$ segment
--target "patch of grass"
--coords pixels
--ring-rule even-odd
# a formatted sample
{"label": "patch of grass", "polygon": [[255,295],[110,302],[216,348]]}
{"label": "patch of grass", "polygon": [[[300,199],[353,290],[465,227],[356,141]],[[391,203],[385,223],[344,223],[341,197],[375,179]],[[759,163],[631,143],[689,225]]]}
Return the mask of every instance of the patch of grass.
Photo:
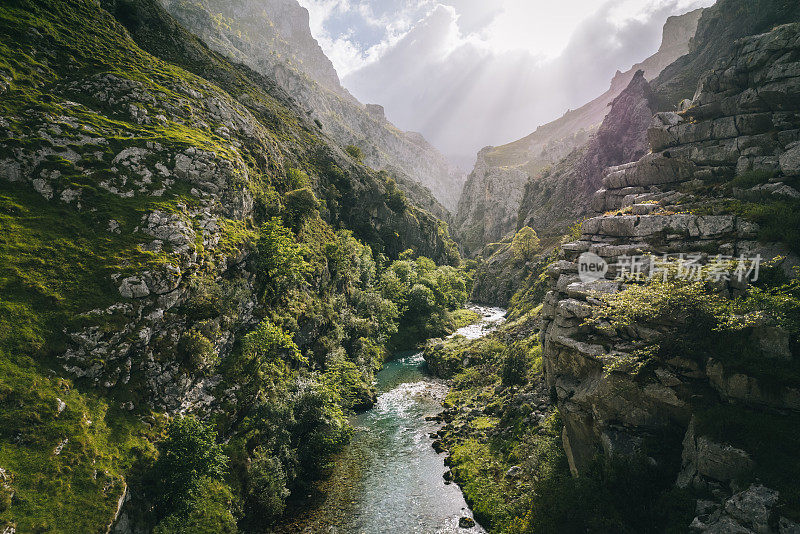
{"label": "patch of grass", "polygon": [[104,401],[90,394],[80,392],[70,381],[52,377],[29,358],[19,358],[18,362],[12,361],[5,352],[0,352],[0,465],[13,477],[12,488],[15,494],[10,507],[0,512],[0,523],[16,524],[17,532],[51,532],[55,533],[96,532],[99,525],[107,525],[113,518],[126,476],[136,461],[153,456],[154,450],[150,442],[156,438],[159,426],[153,418],[147,424],[138,416],[116,412]]}
{"label": "patch of grass", "polygon": [[742,216],[746,219],[759,225],[758,240],[765,243],[780,243],[787,246],[793,253],[800,253],[800,200],[792,199],[777,200],[771,195],[764,193],[762,198],[757,202],[742,200],[727,200],[719,202],[709,203],[699,208],[690,211],[698,215],[720,215],[729,214]]}
{"label": "patch of grass", "polygon": [[452,469],[477,520],[492,531],[508,522],[515,514],[521,512],[509,498],[513,483],[505,484],[504,475],[511,466],[490,444],[483,443],[474,438],[468,438],[454,446],[451,451]]}
{"label": "patch of grass", "polygon": [[[529,419],[534,409],[527,401],[531,388],[538,384],[541,361],[540,347],[531,337],[508,345],[504,340],[511,330],[505,324],[499,331],[483,338],[470,341],[460,338],[449,339],[440,349],[447,360],[454,362],[452,386],[444,402],[455,416],[453,422],[445,426],[445,443],[451,454],[448,463],[478,521],[492,532],[520,532],[526,522],[525,517],[530,505],[534,478],[540,467],[531,453],[542,439],[549,439],[549,434],[543,431],[543,426]],[[525,353],[528,366],[524,373],[524,380],[512,387],[504,387],[500,375],[504,361],[512,353]]]}
{"label": "patch of grass", "polygon": [[743,216],[759,225],[759,240],[765,242],[777,242],[785,244],[795,253],[800,253],[800,200],[781,200],[756,203],[742,202],[738,204],[738,209]]}
{"label": "patch of grass", "polygon": [[775,174],[774,172],[761,170],[763,171],[749,171],[736,176],[736,177],[729,182],[730,188],[749,189],[761,184],[768,183],[769,181]]}

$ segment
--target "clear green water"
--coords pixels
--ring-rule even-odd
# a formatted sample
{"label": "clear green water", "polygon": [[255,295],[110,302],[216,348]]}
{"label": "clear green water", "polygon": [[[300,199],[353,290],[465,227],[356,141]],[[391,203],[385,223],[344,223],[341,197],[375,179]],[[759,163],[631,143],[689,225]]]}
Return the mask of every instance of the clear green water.
{"label": "clear green water", "polygon": [[[431,446],[433,439],[428,435],[440,428],[441,424],[425,421],[425,417],[439,413],[448,388],[445,383],[426,374],[421,353],[406,353],[387,363],[377,375],[378,401],[372,409],[352,417],[351,421],[354,431],[350,444],[337,460],[332,475],[325,483],[323,500],[309,510],[304,511],[296,522],[281,528],[280,532],[381,534],[390,533],[475,533],[486,532],[479,526],[469,529],[458,528],[459,518],[472,515],[457,485],[444,483],[444,454],[437,454]],[[502,311],[481,309],[487,323],[502,319]]]}

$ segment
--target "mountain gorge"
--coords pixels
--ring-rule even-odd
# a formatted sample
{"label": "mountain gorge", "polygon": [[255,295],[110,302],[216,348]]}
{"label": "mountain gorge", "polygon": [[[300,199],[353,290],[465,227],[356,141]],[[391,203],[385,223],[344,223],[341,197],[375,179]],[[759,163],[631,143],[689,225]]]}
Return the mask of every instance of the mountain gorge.
{"label": "mountain gorge", "polygon": [[[132,532],[204,528],[220,533],[250,522],[271,522],[282,513],[288,495],[318,477],[328,457],[348,437],[344,411],[374,402],[372,378],[394,336],[428,328],[443,334],[454,327],[449,311],[467,298],[461,273],[446,265],[460,262],[444,223],[410,203],[392,180],[360,163],[327,137],[276,81],[212,52],[153,1],[60,0],[52,3],[17,1],[0,6],[0,198],[2,202],[2,325],[0,329],[1,489],[0,523],[4,532]],[[406,317],[413,277],[428,283],[422,306]],[[389,269],[402,253],[405,279]]]}
{"label": "mountain gorge", "polygon": [[659,52],[614,78],[607,93],[511,144],[484,148],[461,193],[462,176],[420,135],[395,129],[379,104],[363,105],[350,95],[309,30],[309,13],[294,0],[8,0],[0,5],[0,533],[149,534],[432,531],[524,534],[638,532],[777,534],[800,533],[800,46],[800,5],[791,0],[726,0],[666,21]]}
{"label": "mountain gorge", "polygon": [[[574,226],[554,249],[546,246],[533,255],[519,236],[487,246],[476,275],[473,298],[509,303],[509,322],[482,341],[436,340],[427,344],[424,357],[434,371],[453,380],[438,437],[450,454],[446,462],[480,521],[496,532],[795,532],[800,519],[795,454],[800,434],[797,373],[800,306],[797,145],[800,80],[797,75],[800,32],[795,4],[720,2],[705,12],[700,27],[707,28],[745,9],[759,10],[750,22],[772,20],[769,30],[734,40],[698,80],[694,95],[676,111],[657,111],[663,79],[648,83],[639,72],[619,98],[588,146],[633,161],[618,166],[577,151],[554,167],[566,180],[593,162],[592,186],[575,180],[553,195],[567,209],[580,199],[575,211],[598,214]],[[534,216],[549,207],[529,190],[525,224],[548,224]],[[709,37],[708,48],[693,48],[696,58],[722,48]]]}

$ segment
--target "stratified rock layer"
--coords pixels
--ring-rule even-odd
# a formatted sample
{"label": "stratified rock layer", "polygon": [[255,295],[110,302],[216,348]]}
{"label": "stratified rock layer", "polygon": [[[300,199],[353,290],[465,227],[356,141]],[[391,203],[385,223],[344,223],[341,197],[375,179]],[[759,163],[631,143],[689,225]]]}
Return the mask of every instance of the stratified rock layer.
{"label": "stratified rock layer", "polygon": [[[784,194],[791,188],[784,183],[799,174],[795,164],[800,125],[800,24],[792,24],[737,42],[733,56],[703,77],[694,100],[680,113],[657,113],[648,133],[653,152],[634,163],[608,169],[593,202],[598,211],[625,208],[626,214],[599,216],[582,223],[580,240],[562,246],[560,260],[550,267],[551,287],[543,305],[543,357],[547,384],[555,394],[564,421],[563,442],[573,474],[585,473],[595,455],[636,455],[645,439],[661,431],[684,432],[682,467],[677,479],[678,486],[729,488],[729,483],[748,474],[756,467],[750,453],[697,432],[695,406],[734,404],[748,410],[800,414],[800,392],[795,385],[769,386],[754,376],[730,370],[714,356],[699,362],[683,358],[656,362],[642,377],[630,362],[637,343],[657,338],[659,326],[632,325],[624,335],[589,326],[585,321],[601,304],[598,295],[625,290],[626,283],[618,279],[620,258],[649,253],[698,254],[703,262],[717,254],[771,257],[781,254],[787,267],[798,262],[787,246],[759,241],[759,227],[738,214],[703,215],[701,207],[712,205],[716,199],[685,193],[680,185],[716,184],[755,170],[766,170]],[[768,519],[778,498],[773,490],[755,486],[699,513],[691,528],[704,532],[776,532]],[[593,252],[611,266],[604,279],[583,282],[578,275],[578,258],[584,252]],[[752,338],[766,358],[787,358],[786,341],[777,332],[755,332]],[[742,289],[735,280],[722,283],[720,290],[731,295]],[[781,524],[793,528],[787,518]]]}

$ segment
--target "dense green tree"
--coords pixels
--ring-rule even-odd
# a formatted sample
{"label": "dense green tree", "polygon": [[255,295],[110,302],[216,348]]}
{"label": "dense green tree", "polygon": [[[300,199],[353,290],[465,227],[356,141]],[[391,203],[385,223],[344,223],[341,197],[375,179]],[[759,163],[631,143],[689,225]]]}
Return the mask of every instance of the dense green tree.
{"label": "dense green tree", "polygon": [[317,477],[330,458],[331,454],[340,448],[349,439],[350,429],[340,406],[333,402],[333,397],[321,387],[313,384],[300,384],[293,401],[295,423],[292,432],[298,453],[298,469],[302,475],[299,480],[309,481]]}
{"label": "dense green tree", "polygon": [[540,241],[535,231],[527,225],[517,232],[512,241],[512,250],[516,259],[522,262],[526,262],[531,261],[540,248]]}
{"label": "dense green tree", "polygon": [[353,288],[367,289],[372,286],[376,276],[376,265],[371,248],[367,245],[363,245],[353,237],[352,232],[345,230],[340,230],[336,235],[335,239],[325,246],[325,253],[328,265],[328,269],[338,289],[344,291],[348,291]]}
{"label": "dense green tree", "polygon": [[153,534],[236,534],[238,530],[236,520],[232,512],[236,507],[235,499],[229,487],[220,481],[209,478],[202,478],[196,483],[187,496],[187,510],[180,513],[174,513],[168,516],[159,523],[154,530]]}
{"label": "dense green tree", "polygon": [[400,316],[398,333],[394,337],[394,345],[407,347],[427,338],[443,336],[452,331],[456,324],[450,313],[464,304],[468,296],[468,276],[464,271],[448,266],[437,266],[429,258],[421,257],[412,260],[413,250],[402,253],[400,259],[392,263],[380,276],[379,286],[382,296],[396,305]]}
{"label": "dense green tree", "polygon": [[307,173],[301,170],[293,168],[289,168],[287,171],[287,177],[289,189],[294,190],[300,189],[302,188],[311,187],[311,181]]}
{"label": "dense green tree", "polygon": [[345,147],[345,152],[349,155],[354,159],[360,163],[363,161],[364,155],[362,149],[357,146],[353,145],[349,145]]}
{"label": "dense green tree", "polygon": [[260,237],[257,243],[257,266],[264,285],[263,292],[265,299],[274,300],[283,296],[286,292],[302,283],[310,268],[304,257],[308,251],[307,247],[297,243],[293,233],[282,225],[279,219],[273,218],[261,227]]}
{"label": "dense green tree", "polygon": [[289,371],[296,368],[305,361],[291,335],[284,332],[280,327],[265,318],[256,329],[244,336],[241,348],[241,371],[248,381],[256,381],[259,387],[263,387],[267,384],[271,385],[276,381],[288,375]]}
{"label": "dense green tree", "polygon": [[154,467],[154,472],[157,478],[155,499],[157,511],[162,515],[183,514],[191,507],[191,493],[197,491],[198,485],[202,479],[221,480],[226,472],[227,458],[216,441],[216,432],[209,426],[192,416],[174,418],[168,426],[165,438],[158,446],[159,455]]}
{"label": "dense green tree", "polygon": [[269,522],[281,515],[285,508],[285,500],[290,493],[287,487],[287,477],[282,464],[279,459],[266,453],[262,450],[257,450],[254,457],[247,468],[247,498],[248,514],[261,517],[263,521]]}
{"label": "dense green tree", "polygon": [[303,222],[314,214],[319,209],[319,202],[312,190],[308,186],[287,192],[284,198],[286,218],[289,225],[295,228],[301,227]]}

